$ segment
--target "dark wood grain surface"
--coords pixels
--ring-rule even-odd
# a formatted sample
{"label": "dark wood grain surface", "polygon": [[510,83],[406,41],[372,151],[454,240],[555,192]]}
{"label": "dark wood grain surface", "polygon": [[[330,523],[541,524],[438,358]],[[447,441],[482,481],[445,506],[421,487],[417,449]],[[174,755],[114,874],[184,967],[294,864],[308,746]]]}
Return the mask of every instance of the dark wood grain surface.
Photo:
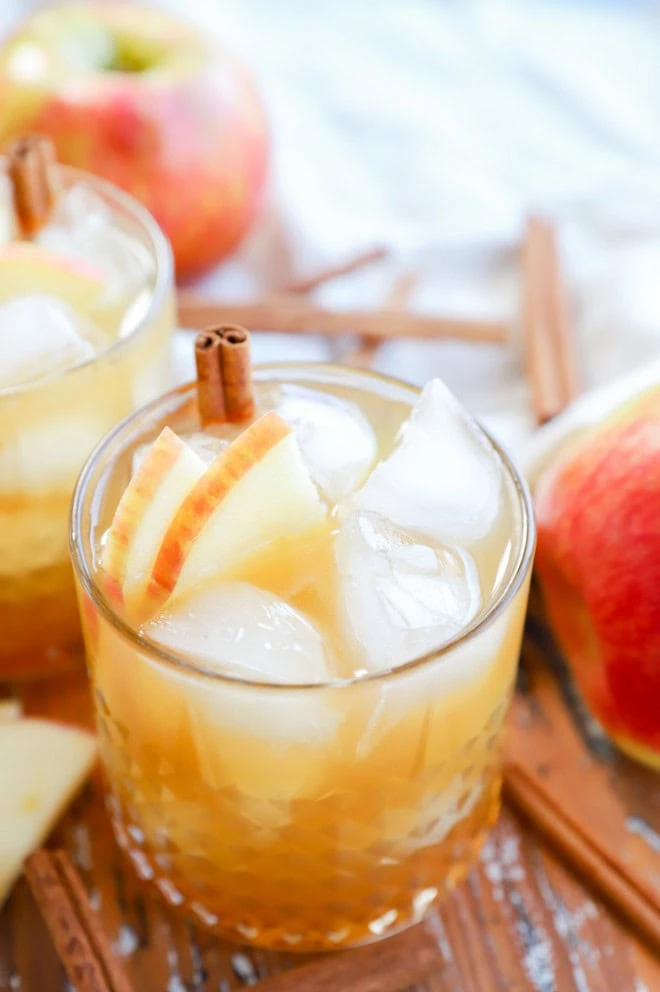
{"label": "dark wood grain surface", "polygon": [[[531,828],[505,807],[470,876],[424,924],[421,946],[434,948],[426,979],[412,984],[419,970],[411,960],[409,989],[418,992],[660,992],[660,962],[590,892],[586,880],[575,877],[540,842]],[[526,635],[519,689],[511,716],[509,746],[518,759],[528,762],[581,815],[594,822],[617,851],[643,869],[645,876],[660,886],[660,778],[619,756],[597,732],[576,697],[564,663],[537,609],[532,610]],[[96,774],[59,826],[53,841],[66,845],[78,866],[105,927],[134,982],[136,992],[232,992],[308,962],[311,958],[244,949],[222,943],[168,912],[157,896],[141,887],[117,851],[103,807],[101,777]],[[24,885],[19,883],[0,917],[0,992],[70,992]],[[21,692],[27,710],[88,725],[91,716],[84,677],[71,676],[52,684],[34,684]],[[376,980],[367,987],[375,992],[393,987]],[[276,988],[296,988],[288,980]]]}

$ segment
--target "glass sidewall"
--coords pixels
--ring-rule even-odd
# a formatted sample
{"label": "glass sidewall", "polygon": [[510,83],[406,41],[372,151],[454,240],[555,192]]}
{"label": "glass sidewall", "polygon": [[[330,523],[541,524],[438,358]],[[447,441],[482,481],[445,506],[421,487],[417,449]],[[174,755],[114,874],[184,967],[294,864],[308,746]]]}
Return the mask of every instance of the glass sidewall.
{"label": "glass sidewall", "polygon": [[[104,762],[111,790],[111,813],[117,837],[140,873],[154,881],[169,901],[228,938],[264,946],[308,950],[345,946],[380,937],[417,920],[440,895],[468,870],[499,808],[502,731],[516,672],[526,606],[534,537],[528,493],[514,472],[513,479],[520,497],[524,536],[515,571],[497,609],[454,646],[386,675],[334,685],[299,687],[261,686],[198,673],[144,644],[116,617],[93,581],[90,511],[97,515],[118,454],[139,437],[154,436],[165,420],[177,430],[176,413],[191,410],[195,393],[184,387],[124,423],[101,445],[83,473],[73,505],[72,546]],[[365,373],[309,367],[309,376],[344,377],[415,400],[414,389]],[[300,366],[257,369],[256,379],[300,377]]]}
{"label": "glass sidewall", "polygon": [[68,550],[68,520],[71,496],[80,468],[94,446],[123,417],[161,393],[164,386],[171,384],[171,339],[175,324],[172,257],[168,243],[151,217],[138,204],[103,181],[71,169],[61,169],[67,183],[82,178],[115,209],[127,215],[154,257],[156,268],[150,304],[135,330],[93,359],[30,386],[0,390],[0,433],[5,484],[0,492],[0,543],[3,548],[3,562],[0,566],[0,624],[4,630],[0,653],[0,680],[38,677],[68,666],[75,659],[80,630]]}

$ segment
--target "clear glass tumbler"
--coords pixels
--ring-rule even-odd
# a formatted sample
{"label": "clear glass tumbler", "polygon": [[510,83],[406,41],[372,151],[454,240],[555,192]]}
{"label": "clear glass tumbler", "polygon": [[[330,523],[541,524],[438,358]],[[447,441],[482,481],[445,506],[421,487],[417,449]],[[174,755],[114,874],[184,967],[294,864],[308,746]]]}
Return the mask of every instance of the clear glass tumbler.
{"label": "clear glass tumbler", "polygon": [[[149,254],[153,262],[150,276],[138,299],[132,300],[133,309],[106,307],[91,315],[114,342],[83,363],[27,384],[0,390],[0,680],[16,680],[52,674],[73,663],[81,638],[68,545],[68,517],[72,492],[81,467],[98,441],[123,417],[155,397],[171,384],[171,338],[175,325],[172,258],[168,242],[153,219],[136,201],[104,182],[74,169],[58,168],[62,187],[79,186],[90,190],[108,206],[114,222]],[[34,274],[34,293],[41,291],[38,268]]]}
{"label": "clear glass tumbler", "polygon": [[[270,685],[214,675],[148,641],[126,623],[103,593],[98,563],[99,543],[130,475],[132,451],[155,437],[166,423],[182,435],[199,429],[193,385],[176,390],[126,420],[100,445],[82,473],[74,499],[71,542],[113,824],[119,842],[141,876],[156,885],[168,902],[226,938],[261,946],[305,951],[343,947],[378,938],[413,923],[468,870],[499,811],[503,728],[517,668],[534,546],[534,524],[527,488],[504,452],[498,449],[511,510],[508,556],[498,566],[497,591],[473,626],[436,651],[387,673],[311,686]],[[419,395],[412,387],[376,375],[338,366],[264,366],[255,370],[257,400],[278,382],[323,388],[358,405],[379,431],[391,439]]]}

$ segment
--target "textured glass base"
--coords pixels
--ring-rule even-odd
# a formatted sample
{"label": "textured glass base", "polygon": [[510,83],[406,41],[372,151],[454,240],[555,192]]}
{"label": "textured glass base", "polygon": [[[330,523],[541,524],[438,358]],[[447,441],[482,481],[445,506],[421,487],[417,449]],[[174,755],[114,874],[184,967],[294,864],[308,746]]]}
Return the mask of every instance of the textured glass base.
{"label": "textured glass base", "polygon": [[194,880],[177,871],[178,860],[189,873],[195,856],[170,849],[157,852],[147,843],[140,830],[122,820],[115,802],[110,800],[110,811],[117,839],[140,878],[156,887],[169,905],[217,935],[232,942],[279,950],[309,952],[352,947],[382,939],[420,921],[427,911],[462,879],[473,864],[499,809],[499,782],[495,782],[469,814],[438,844],[424,847],[400,859],[384,853],[376,840],[372,847],[335,852],[334,862],[311,864],[303,846],[287,851],[280,845],[276,854],[281,867],[278,880],[271,861],[268,879],[261,875],[257,851],[252,865],[239,863],[221,870],[199,857]]}

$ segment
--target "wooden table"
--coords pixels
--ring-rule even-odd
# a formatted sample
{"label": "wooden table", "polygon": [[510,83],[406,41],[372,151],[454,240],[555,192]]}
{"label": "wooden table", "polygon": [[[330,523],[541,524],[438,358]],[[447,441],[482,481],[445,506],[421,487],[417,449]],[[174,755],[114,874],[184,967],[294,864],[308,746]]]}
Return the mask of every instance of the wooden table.
{"label": "wooden table", "polygon": [[[580,880],[570,873],[511,810],[505,808],[469,878],[424,925],[437,946],[437,960],[426,981],[408,988],[428,992],[659,992],[660,962],[617,921]],[[616,850],[642,867],[646,877],[660,885],[660,778],[617,755],[591,724],[573,690],[563,662],[536,609],[528,621],[519,689],[511,716],[509,747],[571,796],[581,815],[589,816]],[[54,842],[65,844],[77,863],[104,924],[133,979],[136,992],[226,992],[257,984],[263,977],[300,965],[300,957],[237,948],[220,942],[168,913],[158,897],[144,890],[119,856],[103,809],[100,778],[95,777],[59,826]],[[44,935],[27,890],[21,882],[0,917],[0,992],[70,992]],[[71,676],[52,686],[42,682],[22,692],[27,711],[89,723],[89,702],[83,677]]]}

